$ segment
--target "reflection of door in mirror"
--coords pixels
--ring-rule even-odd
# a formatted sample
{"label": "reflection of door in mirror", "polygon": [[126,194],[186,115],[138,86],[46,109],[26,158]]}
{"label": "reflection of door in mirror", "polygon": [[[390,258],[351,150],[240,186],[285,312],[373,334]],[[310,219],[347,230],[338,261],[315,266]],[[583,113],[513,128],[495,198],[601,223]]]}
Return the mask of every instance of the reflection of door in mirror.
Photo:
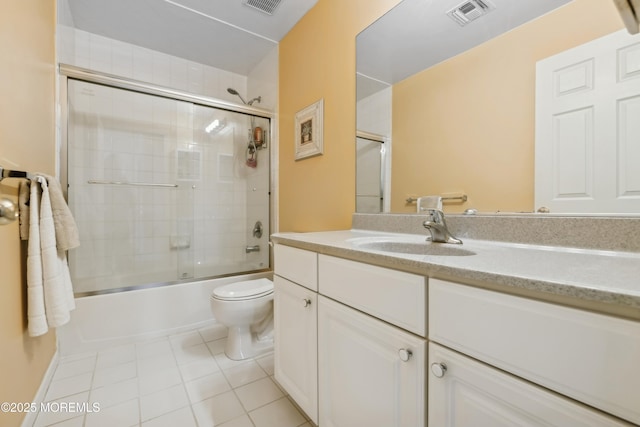
{"label": "reflection of door in mirror", "polygon": [[366,134],[360,134],[356,139],[356,212],[361,213],[382,213],[384,204],[383,185],[384,142],[382,137]]}
{"label": "reflection of door in mirror", "polygon": [[[445,206],[446,213],[461,213],[469,207],[484,212],[534,212],[534,208],[535,64],[542,59],[621,29],[622,22],[612,0],[492,0],[495,9],[462,27],[446,13],[462,2],[453,0],[402,0],[392,10],[357,35],[357,129],[378,133],[361,125],[377,121],[366,116],[379,110],[361,111],[364,99],[373,98],[372,92],[361,91],[376,83],[391,94],[387,113],[392,115],[389,125],[393,162],[389,174],[393,187],[384,197],[390,201],[390,212],[415,212],[417,206],[405,202],[412,195],[442,194],[464,191],[469,197],[466,203],[449,204]],[[360,81],[369,78],[368,85]]]}
{"label": "reflection of door in mirror", "polygon": [[640,113],[640,39],[622,30],[542,60],[537,64],[535,194],[537,207],[544,206],[554,212],[640,213],[640,125],[638,121]]}

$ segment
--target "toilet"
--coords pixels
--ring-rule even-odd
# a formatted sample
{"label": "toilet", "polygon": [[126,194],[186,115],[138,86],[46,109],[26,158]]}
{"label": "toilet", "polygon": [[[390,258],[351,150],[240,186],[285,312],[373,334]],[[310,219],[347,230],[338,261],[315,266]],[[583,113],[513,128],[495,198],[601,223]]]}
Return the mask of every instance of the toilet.
{"label": "toilet", "polygon": [[215,288],[210,296],[211,309],[216,320],[222,324],[228,327],[228,335],[224,353],[232,360],[241,360],[257,356],[273,349],[273,282],[265,278],[252,280],[237,282]]}

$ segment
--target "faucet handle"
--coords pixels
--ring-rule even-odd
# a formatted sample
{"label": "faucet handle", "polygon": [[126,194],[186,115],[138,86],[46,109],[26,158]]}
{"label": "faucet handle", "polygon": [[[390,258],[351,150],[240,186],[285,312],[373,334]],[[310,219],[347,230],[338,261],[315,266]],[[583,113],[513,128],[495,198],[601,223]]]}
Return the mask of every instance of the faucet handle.
{"label": "faucet handle", "polygon": [[462,244],[462,241],[452,236],[447,227],[443,211],[436,209],[428,209],[426,210],[428,217],[423,223],[423,227],[427,229],[430,233],[431,238],[427,237],[427,241],[443,243]]}
{"label": "faucet handle", "polygon": [[444,214],[442,210],[433,208],[428,208],[424,210],[429,218],[423,224],[423,226],[427,227],[426,223],[431,222],[442,225],[445,221],[444,218]]}

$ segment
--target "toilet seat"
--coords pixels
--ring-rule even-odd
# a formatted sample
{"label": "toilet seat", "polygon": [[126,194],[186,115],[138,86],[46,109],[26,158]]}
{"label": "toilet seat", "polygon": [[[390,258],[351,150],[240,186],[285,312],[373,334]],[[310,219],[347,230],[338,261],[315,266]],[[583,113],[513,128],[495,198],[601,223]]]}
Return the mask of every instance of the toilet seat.
{"label": "toilet seat", "polygon": [[234,301],[256,299],[273,293],[273,282],[265,278],[260,279],[237,282],[215,288],[212,293],[211,298],[212,298],[224,301]]}

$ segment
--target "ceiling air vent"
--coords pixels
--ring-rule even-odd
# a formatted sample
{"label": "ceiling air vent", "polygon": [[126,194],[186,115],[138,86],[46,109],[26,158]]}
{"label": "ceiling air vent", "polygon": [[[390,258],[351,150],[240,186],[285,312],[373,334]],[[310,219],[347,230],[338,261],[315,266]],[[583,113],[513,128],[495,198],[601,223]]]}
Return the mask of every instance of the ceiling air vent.
{"label": "ceiling air vent", "polygon": [[487,0],[467,0],[446,13],[460,25],[463,26],[493,10],[496,7]]}
{"label": "ceiling air vent", "polygon": [[269,15],[273,15],[274,12],[278,5],[280,4],[281,0],[244,0],[244,4],[260,11]]}

